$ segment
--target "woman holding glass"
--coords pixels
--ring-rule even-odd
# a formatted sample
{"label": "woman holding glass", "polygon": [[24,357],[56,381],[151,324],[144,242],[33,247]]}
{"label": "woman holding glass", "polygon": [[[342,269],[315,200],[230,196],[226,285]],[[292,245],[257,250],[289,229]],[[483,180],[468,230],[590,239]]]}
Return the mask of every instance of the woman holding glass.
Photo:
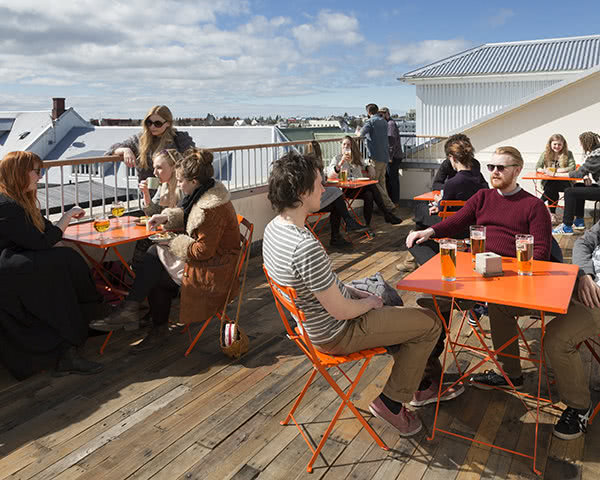
{"label": "woman holding glass", "polygon": [[78,351],[87,338],[89,322],[106,314],[106,309],[96,289],[87,265],[81,256],[72,248],[56,246],[72,218],[80,218],[84,212],[79,206],[68,210],[54,225],[42,216],[37,198],[37,184],[41,176],[42,162],[36,153],[17,151],[7,154],[0,162],[0,298],[0,359],[17,379],[23,379],[42,369],[54,368],[54,376],[73,374],[96,374],[104,369],[101,364],[84,359]]}
{"label": "woman holding glass", "polygon": [[139,182],[153,175],[152,157],[154,153],[167,149],[174,149],[181,153],[196,145],[188,133],[176,130],[173,126],[173,116],[169,108],[163,104],[152,107],[144,118],[142,125],[142,132],[131,137],[123,142],[112,145],[105,155],[121,155],[128,168],[136,167]]}
{"label": "woman holding glass", "polygon": [[[146,253],[136,275],[133,286],[126,300],[110,315],[92,324],[93,328],[104,331],[139,328],[141,302],[148,297],[153,325],[145,340],[131,348],[133,354],[157,348],[166,341],[168,334],[168,324],[171,302],[181,288],[180,318],[183,323],[199,322],[207,319],[223,307],[233,278],[240,250],[240,234],[236,212],[230,200],[230,194],[224,185],[213,178],[212,153],[201,149],[190,149],[176,167],[177,184],[185,195],[179,207],[166,209],[151,218],[148,222],[151,228],[164,224],[167,230],[184,230],[182,234],[178,235],[166,245],[154,245]],[[235,284],[231,293],[232,298],[237,292]]]}
{"label": "woman holding glass", "polygon": [[[536,171],[548,175],[554,176],[558,173],[565,173],[576,169],[576,164],[572,153],[568,148],[566,139],[560,134],[554,134],[549,138],[544,151],[540,156],[536,165]],[[556,181],[542,180],[543,194],[542,200],[547,203],[551,214],[552,222],[556,224],[556,206],[559,199],[559,193],[572,186],[571,182],[563,181]]]}
{"label": "woman holding glass", "polygon": [[[346,172],[348,179],[355,178],[360,178],[364,176],[363,170],[367,171],[369,177],[374,178],[374,171],[372,167],[367,167],[363,164],[362,157],[356,143],[352,137],[348,136],[344,136],[342,142],[341,149],[341,153],[336,156],[331,163],[328,169],[328,175],[333,178],[339,178],[340,172]],[[393,214],[390,210],[386,208],[384,201],[376,185],[372,184],[362,188],[358,196],[364,202],[363,209],[363,213],[366,225],[370,228],[373,210],[373,203],[376,204],[383,214],[386,222],[394,225],[402,223],[402,219]]]}

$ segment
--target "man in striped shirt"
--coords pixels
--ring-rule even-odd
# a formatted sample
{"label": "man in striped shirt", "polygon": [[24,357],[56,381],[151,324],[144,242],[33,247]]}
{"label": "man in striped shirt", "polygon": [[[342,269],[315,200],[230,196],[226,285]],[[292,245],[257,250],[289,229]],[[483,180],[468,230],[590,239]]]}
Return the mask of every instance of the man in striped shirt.
{"label": "man in striped shirt", "polygon": [[[348,354],[360,350],[382,346],[398,346],[393,349],[394,365],[383,391],[369,406],[373,414],[389,422],[404,436],[413,435],[422,429],[421,421],[402,404],[414,398],[422,378],[426,362],[440,335],[440,323],[430,310],[417,307],[399,307],[383,306],[381,298],[343,284],[332,270],[329,258],[321,245],[304,225],[306,215],[319,209],[323,186],[315,158],[310,155],[302,156],[292,152],[275,162],[269,180],[269,200],[278,214],[266,227],[263,239],[263,260],[268,273],[277,283],[297,289],[297,305],[306,315],[305,329],[315,348],[328,354]],[[463,392],[455,390],[454,397]]]}

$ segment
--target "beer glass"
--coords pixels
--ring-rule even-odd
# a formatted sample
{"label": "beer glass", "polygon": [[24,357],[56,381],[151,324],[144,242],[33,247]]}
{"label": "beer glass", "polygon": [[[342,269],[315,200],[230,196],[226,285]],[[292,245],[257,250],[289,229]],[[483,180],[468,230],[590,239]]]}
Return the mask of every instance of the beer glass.
{"label": "beer glass", "polygon": [[110,227],[110,220],[107,216],[103,215],[99,215],[94,218],[93,227],[96,231],[100,233],[100,239],[103,243],[104,239],[104,234]]}
{"label": "beer glass", "polygon": [[481,253],[485,252],[486,232],[486,227],[481,225],[471,225],[470,228],[470,239],[471,247],[472,261],[475,262],[477,253]]}
{"label": "beer glass", "polygon": [[340,183],[341,182],[347,182],[348,178],[348,172],[347,170],[341,169],[338,176],[339,176]]}
{"label": "beer glass", "polygon": [[442,277],[442,280],[447,281],[456,281],[456,266],[457,244],[455,239],[441,239],[439,244],[440,246],[440,253]]}
{"label": "beer glass", "polygon": [[515,236],[517,259],[518,274],[531,276],[532,274],[533,253],[534,239],[533,235],[520,234]]}
{"label": "beer glass", "polygon": [[118,201],[115,201],[111,206],[111,212],[113,216],[117,218],[117,224],[120,225],[120,217],[125,213],[125,209],[124,204]]}

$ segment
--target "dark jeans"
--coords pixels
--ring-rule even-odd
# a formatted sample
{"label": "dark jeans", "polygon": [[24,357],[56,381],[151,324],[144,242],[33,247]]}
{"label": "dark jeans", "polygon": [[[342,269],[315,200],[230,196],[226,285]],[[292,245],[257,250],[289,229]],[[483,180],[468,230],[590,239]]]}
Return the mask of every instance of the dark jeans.
{"label": "dark jeans", "polygon": [[543,201],[549,204],[549,209],[551,213],[555,213],[556,209],[556,204],[559,198],[559,192],[565,191],[565,189],[571,187],[571,185],[569,182],[558,180],[547,180],[544,186],[543,197],[542,196]]}
{"label": "dark jeans", "polygon": [[357,198],[362,199],[364,203],[363,208],[363,213],[365,220],[366,225],[369,226],[371,222],[373,210],[373,202],[377,205],[381,212],[385,214],[389,213],[389,210],[386,208],[381,194],[375,185],[369,185],[362,188]]}
{"label": "dark jeans", "polygon": [[415,243],[409,250],[409,251],[419,266],[422,265],[435,256],[439,251],[439,244],[432,240],[428,240],[420,244]]}
{"label": "dark jeans", "polygon": [[172,299],[176,296],[179,290],[179,286],[174,282],[158,257],[157,246],[153,245],[146,252],[136,271],[136,277],[132,289],[127,299],[140,302],[147,297],[149,303],[152,320],[154,325],[162,325],[168,322],[171,304]]}
{"label": "dark jeans", "polygon": [[577,184],[573,187],[565,189],[564,199],[565,203],[563,222],[566,226],[572,226],[574,218],[583,218],[584,216],[585,200],[597,201],[600,200],[600,189],[598,185],[585,186],[582,184]]}
{"label": "dark jeans", "polygon": [[428,203],[423,201],[418,201],[415,207],[415,222],[416,226],[415,231],[424,230],[440,222],[441,218],[436,215],[429,215],[429,207]]}
{"label": "dark jeans", "polygon": [[399,167],[401,163],[402,159],[397,158],[393,159],[391,163],[388,163],[386,174],[386,188],[389,196],[392,202],[396,204],[399,203],[400,188],[399,185]]}
{"label": "dark jeans", "polygon": [[318,211],[321,212],[330,212],[330,217],[331,234],[332,238],[338,238],[340,229],[341,219],[349,217],[349,213],[343,196],[339,196],[335,201]]}

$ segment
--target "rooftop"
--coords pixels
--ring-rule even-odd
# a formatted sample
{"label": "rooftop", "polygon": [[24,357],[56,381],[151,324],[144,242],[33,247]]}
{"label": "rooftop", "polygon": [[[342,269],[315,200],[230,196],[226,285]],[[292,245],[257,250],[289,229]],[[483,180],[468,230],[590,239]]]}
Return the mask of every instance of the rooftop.
{"label": "rooftop", "polygon": [[459,77],[513,74],[556,73],[564,72],[575,73],[589,69],[600,64],[600,35],[587,36],[484,44],[454,55],[404,74],[399,80],[408,81],[419,79],[430,79],[450,77]]}
{"label": "rooftop", "polygon": [[[182,356],[189,340],[187,336],[173,333],[164,349],[135,357],[127,353],[128,344],[138,341],[145,332],[120,332],[112,337],[103,358],[96,353],[104,337],[92,337],[86,347],[88,357],[105,362],[106,371],[94,377],[53,378],[45,372],[17,384],[0,368],[0,478],[43,479],[226,479],[382,479],[534,478],[530,460],[496,450],[491,451],[438,433],[434,441],[426,439],[433,421],[434,404],[418,410],[426,428],[414,438],[402,439],[391,428],[368,413],[367,404],[377,395],[388,374],[392,359],[386,355],[374,357],[352,398],[374,428],[391,447],[389,453],[378,448],[361,426],[344,411],[310,476],[304,471],[310,454],[294,425],[283,427],[279,423],[286,415],[310,372],[310,366],[296,347],[286,338],[257,256],[251,260],[240,323],[250,337],[250,350],[240,361],[231,361],[219,351],[217,324],[213,321],[189,357]],[[481,439],[532,450],[534,425],[517,398],[507,394],[467,388],[463,396],[440,407],[439,427],[477,435]],[[593,422],[585,436],[567,443],[551,436],[552,425],[558,416],[557,410],[544,407],[541,414],[538,466],[547,478],[592,480],[600,475],[600,421]],[[333,265],[343,281],[368,276],[379,270],[392,285],[401,277],[394,265],[407,255],[402,241],[412,226],[410,222],[393,228],[375,216],[377,236],[374,240],[356,242],[353,252],[331,254]],[[318,379],[308,391],[297,415],[317,442],[339,403],[326,383]],[[600,375],[585,357],[593,385],[600,386]],[[532,370],[525,370],[525,390],[535,389]],[[540,337],[537,325],[525,333],[533,343]],[[568,259],[573,237],[564,237],[563,248]],[[468,363],[475,359],[462,351],[458,361]],[[414,296],[402,293],[406,304],[414,305]],[[177,319],[177,302],[171,317]]]}

